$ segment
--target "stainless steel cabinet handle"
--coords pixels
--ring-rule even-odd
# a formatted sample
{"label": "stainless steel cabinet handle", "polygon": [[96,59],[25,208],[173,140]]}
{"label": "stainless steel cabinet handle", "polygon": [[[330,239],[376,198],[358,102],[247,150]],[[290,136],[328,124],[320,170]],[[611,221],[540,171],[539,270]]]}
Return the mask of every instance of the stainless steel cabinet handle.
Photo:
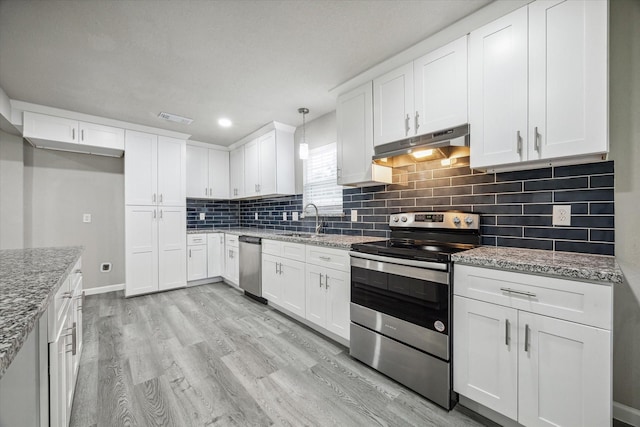
{"label": "stainless steel cabinet handle", "polygon": [[329,278],[328,274],[325,274],[325,289],[329,289],[329,285],[328,284]]}
{"label": "stainless steel cabinet handle", "polygon": [[208,194],[208,189],[209,188],[205,187],[205,196],[209,195]]}
{"label": "stainless steel cabinet handle", "polygon": [[540,152],[539,135],[538,131],[538,127],[535,127],[534,130],[534,147],[536,151]]}
{"label": "stainless steel cabinet handle", "polygon": [[508,319],[506,319],[505,322],[505,345],[508,346],[509,346],[510,340],[510,323]]}
{"label": "stainless steel cabinet handle", "polygon": [[522,152],[522,141],[519,129],[517,132],[516,138],[517,144],[517,151],[521,156]]}
{"label": "stainless steel cabinet handle", "polygon": [[415,118],[415,134],[417,134],[419,126],[419,113],[420,112],[416,111]]}
{"label": "stainless steel cabinet handle", "polygon": [[507,293],[511,293],[535,298],[537,294],[533,293],[524,291],[520,291],[509,288],[505,288],[501,287],[500,290]]}
{"label": "stainless steel cabinet handle", "polygon": [[81,130],[81,140],[84,141],[84,130],[85,129]]}
{"label": "stainless steel cabinet handle", "polygon": [[193,250],[189,249],[189,254],[188,255],[190,259],[192,256],[192,251]]}
{"label": "stainless steel cabinet handle", "polygon": [[162,203],[163,201],[163,196],[162,192],[159,196],[159,203]]}
{"label": "stainless steel cabinet handle", "polygon": [[75,140],[75,128],[72,128],[72,140],[76,141]]}
{"label": "stainless steel cabinet handle", "polygon": [[81,269],[76,269],[75,271],[74,269],[74,274],[80,274],[82,273]]}
{"label": "stainless steel cabinet handle", "polygon": [[153,218],[156,219],[156,211],[154,208],[153,213]]}
{"label": "stainless steel cabinet handle", "polygon": [[163,210],[161,209],[160,211],[159,218],[162,219],[163,217]]}
{"label": "stainless steel cabinet handle", "polygon": [[152,198],[152,202],[155,203],[156,201],[156,193],[153,193]]}
{"label": "stainless steel cabinet handle", "polygon": [[322,287],[322,278],[323,274],[321,272],[319,275],[319,287]]}
{"label": "stainless steel cabinet handle", "polygon": [[72,299],[73,297],[73,296],[72,292],[65,292],[64,294],[63,292],[62,299]]}
{"label": "stainless steel cabinet handle", "polygon": [[77,350],[77,331],[76,322],[73,322],[72,331],[72,355],[74,355],[75,357]]}
{"label": "stainless steel cabinet handle", "polygon": [[530,335],[530,329],[528,324],[526,324],[525,327],[524,351],[527,352],[529,351],[530,347],[529,343]]}
{"label": "stainless steel cabinet handle", "polygon": [[331,259],[331,257],[325,256],[319,256],[319,258],[325,261],[330,261]]}
{"label": "stainless steel cabinet handle", "polygon": [[410,129],[409,124],[410,118],[409,114],[407,114],[405,120],[405,136],[409,136],[408,135]]}

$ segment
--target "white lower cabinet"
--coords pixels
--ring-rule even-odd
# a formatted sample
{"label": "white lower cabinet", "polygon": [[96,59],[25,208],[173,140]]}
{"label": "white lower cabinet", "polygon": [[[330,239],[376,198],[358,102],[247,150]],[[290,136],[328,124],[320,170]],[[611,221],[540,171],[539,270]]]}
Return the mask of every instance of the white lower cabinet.
{"label": "white lower cabinet", "polygon": [[341,271],[308,264],[306,276],[306,303],[307,319],[332,332],[348,340],[350,327],[350,312],[349,308],[350,300],[350,282],[348,273]]}
{"label": "white lower cabinet", "polygon": [[223,278],[228,281],[237,286],[239,285],[239,245],[238,236],[235,235],[225,234],[225,253],[224,260],[225,262]]}
{"label": "white lower cabinet", "polygon": [[188,254],[187,270],[188,272],[187,280],[190,281],[199,280],[207,278],[207,244],[202,245],[196,245],[188,246],[187,250]]}
{"label": "white lower cabinet", "polygon": [[[612,397],[611,384],[611,337],[610,322],[600,327],[557,318],[533,311],[562,310],[576,303],[590,321],[600,325],[599,312],[606,310],[611,314],[611,287],[605,284],[584,283],[474,267],[456,265],[454,306],[454,391],[525,426],[597,426],[610,425]],[[599,298],[599,304],[590,306],[588,294],[608,290],[609,297]],[[473,299],[468,296],[484,294],[492,302]],[[580,295],[576,285],[585,287],[584,295]],[[566,283],[564,287],[557,287],[559,280]]]}
{"label": "white lower cabinet", "polygon": [[305,245],[297,243],[270,240],[264,239],[262,243],[262,277],[263,295],[271,304],[285,309],[301,317],[305,318]]}
{"label": "white lower cabinet", "polygon": [[207,277],[210,278],[222,276],[224,271],[224,259],[223,255],[224,251],[224,234],[220,233],[212,233],[207,235]]}

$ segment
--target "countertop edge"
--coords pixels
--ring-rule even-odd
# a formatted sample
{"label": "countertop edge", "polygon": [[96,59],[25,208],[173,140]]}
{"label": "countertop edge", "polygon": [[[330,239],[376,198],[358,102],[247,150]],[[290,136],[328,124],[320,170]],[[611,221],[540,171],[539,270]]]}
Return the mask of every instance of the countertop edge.
{"label": "countertop edge", "polygon": [[0,353],[0,379],[2,378],[21,349],[29,336],[42,316],[48,308],[55,294],[69,275],[75,265],[81,257],[84,248],[83,246],[72,247],[78,250],[78,252],[74,259],[67,267],[56,283],[49,291],[37,306],[36,310],[28,315],[22,327],[20,336],[10,341],[10,347],[2,353]]}

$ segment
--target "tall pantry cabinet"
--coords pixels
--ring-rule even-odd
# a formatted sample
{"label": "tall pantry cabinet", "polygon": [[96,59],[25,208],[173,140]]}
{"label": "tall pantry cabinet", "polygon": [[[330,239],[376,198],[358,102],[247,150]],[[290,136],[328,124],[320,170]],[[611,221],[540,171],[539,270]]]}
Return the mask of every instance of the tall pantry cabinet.
{"label": "tall pantry cabinet", "polygon": [[179,139],[132,131],[126,131],[125,138],[125,232],[126,282],[125,293],[127,297],[186,286],[186,171],[186,142]]}

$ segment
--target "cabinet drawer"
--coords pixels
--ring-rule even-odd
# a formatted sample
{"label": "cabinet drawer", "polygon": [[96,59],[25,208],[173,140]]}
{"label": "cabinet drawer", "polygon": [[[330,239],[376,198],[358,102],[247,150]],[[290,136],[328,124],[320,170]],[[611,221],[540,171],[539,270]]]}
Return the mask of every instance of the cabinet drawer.
{"label": "cabinet drawer", "polygon": [[305,261],[305,246],[304,244],[264,239],[262,241],[262,253],[277,256],[288,259],[300,261]]}
{"label": "cabinet drawer", "polygon": [[331,268],[343,271],[350,271],[350,259],[348,250],[343,250],[323,247],[312,245],[306,245],[306,259],[307,263],[313,264],[329,268]]}
{"label": "cabinet drawer", "polygon": [[200,245],[207,244],[207,241],[206,234],[188,234],[187,237],[187,245]]}
{"label": "cabinet drawer", "polygon": [[610,330],[612,326],[612,290],[610,285],[584,282],[520,273],[462,265],[454,265],[454,294],[501,305]]}
{"label": "cabinet drawer", "polygon": [[239,245],[239,239],[238,241],[239,236],[235,235],[227,234],[225,234],[225,246],[236,247],[236,249]]}

